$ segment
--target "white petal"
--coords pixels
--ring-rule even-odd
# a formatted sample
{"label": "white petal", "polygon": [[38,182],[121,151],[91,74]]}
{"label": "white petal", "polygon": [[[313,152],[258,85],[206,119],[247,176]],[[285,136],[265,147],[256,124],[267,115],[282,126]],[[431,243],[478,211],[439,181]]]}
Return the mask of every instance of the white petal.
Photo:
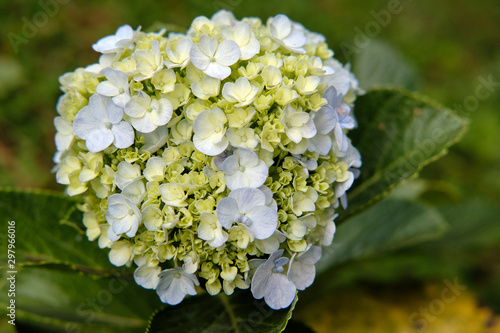
{"label": "white petal", "polygon": [[156,111],[156,116],[155,125],[160,126],[162,126],[168,123],[172,116],[173,112],[173,107],[171,103],[168,99],[164,98],[160,98],[158,101],[159,105],[159,108],[157,112]]}
{"label": "white petal", "polygon": [[128,242],[123,242],[121,241],[114,244],[113,245],[110,252],[109,253],[109,259],[112,264],[119,267],[124,265],[130,260],[131,256],[131,248],[128,244]]}
{"label": "white petal", "polygon": [[246,222],[245,224],[252,233],[256,239],[265,239],[269,237],[273,234],[277,227],[278,217],[277,212],[270,208],[266,206],[258,206],[260,207],[255,207],[244,215],[252,221],[249,225]]}
{"label": "white petal", "polygon": [[224,231],[221,229],[216,231],[214,239],[212,241],[208,242],[210,246],[214,247],[215,248],[222,246],[227,240],[228,238],[228,234]]}
{"label": "white petal", "polygon": [[101,151],[110,146],[114,139],[114,136],[110,129],[102,128],[91,132],[86,140],[86,146],[90,152],[95,153]]}
{"label": "white petal", "polygon": [[123,118],[123,108],[117,105],[113,102],[110,100],[107,106],[108,117],[109,121],[113,124],[116,124],[120,122]]}
{"label": "white petal", "polygon": [[317,130],[319,134],[327,134],[334,129],[336,125],[338,120],[338,116],[331,106],[327,105],[321,108],[315,115],[314,120]]}
{"label": "white petal", "polygon": [[197,44],[193,44],[191,48],[190,55],[190,60],[193,65],[197,68],[203,71],[207,68],[210,63],[210,61],[209,57],[202,52]]}
{"label": "white petal", "polygon": [[109,81],[104,81],[102,82],[101,82],[97,85],[96,90],[97,93],[102,95],[111,97],[120,94],[119,89],[118,87]]}
{"label": "white petal", "polygon": [[140,132],[147,133],[154,131],[157,127],[153,122],[152,117],[152,113],[150,112],[146,112],[143,117],[137,118],[131,118],[130,121],[133,127]]}
{"label": "white petal", "polygon": [[310,286],[313,282],[315,277],[315,265],[307,265],[302,263],[298,261],[293,261],[288,277],[295,285],[298,290],[303,290]]}
{"label": "white petal", "polygon": [[197,150],[207,155],[211,156],[215,156],[221,154],[227,147],[229,143],[228,139],[224,136],[218,143],[214,143],[214,140],[212,136],[208,137],[209,138],[201,139],[196,134],[193,138],[193,142]]}
{"label": "white petal", "polygon": [[277,310],[288,307],[294,301],[296,294],[296,288],[293,282],[289,280],[286,276],[282,274],[274,273],[268,281],[268,287],[269,292],[263,297],[266,303],[271,309]]}
{"label": "white petal", "polygon": [[239,160],[237,155],[231,155],[223,161],[222,166],[222,171],[223,171],[225,175],[231,175],[235,174],[240,166]]}
{"label": "white petal", "polygon": [[237,62],[241,55],[240,49],[237,43],[231,40],[222,40],[220,43],[214,56],[216,60],[216,62],[222,65],[226,66],[230,66]]}
{"label": "white petal", "polygon": [[312,138],[308,139],[309,146],[308,150],[316,152],[322,155],[327,155],[331,149],[332,145],[332,141],[330,137],[327,135],[324,135],[318,134]]}
{"label": "white petal", "polygon": [[236,200],[230,197],[222,198],[217,205],[216,211],[217,217],[222,226],[226,229],[230,229],[233,223],[237,220],[240,215],[236,201]]}
{"label": "white petal", "polygon": [[210,62],[207,66],[203,71],[208,75],[212,77],[216,78],[220,80],[223,80],[228,77],[231,73],[231,69],[227,66],[214,62]]}
{"label": "white petal", "polygon": [[117,105],[123,108],[124,108],[130,99],[130,95],[126,94],[128,93],[125,93],[112,97],[113,102]]}
{"label": "white petal", "polygon": [[113,143],[116,147],[121,149],[129,147],[134,143],[134,131],[131,125],[125,121],[123,121],[118,124],[114,125],[111,130],[114,136],[114,140]]}
{"label": "white petal", "polygon": [[233,191],[240,188],[244,188],[251,187],[250,184],[250,180],[246,175],[246,174],[240,171],[237,171],[237,172],[231,175],[225,175],[225,181],[226,185],[229,189]]}
{"label": "white petal", "polygon": [[290,34],[292,29],[292,25],[288,17],[282,14],[280,14],[270,19],[270,24],[269,24],[271,32],[274,37],[278,39],[282,39],[289,35]]}
{"label": "white petal", "polygon": [[96,127],[100,127],[103,125],[93,117],[90,110],[89,106],[84,106],[76,115],[73,121],[73,128],[76,135],[81,139],[86,140],[90,133],[96,130]]}
{"label": "white petal", "polygon": [[248,178],[250,182],[248,186],[249,187],[257,188],[264,184],[268,176],[269,171],[266,164],[262,161],[260,161],[260,162],[256,167],[248,168],[245,169],[245,174]]}
{"label": "white petal", "polygon": [[131,117],[138,118],[143,116],[146,112],[146,110],[149,105],[151,101],[151,99],[148,95],[141,91],[139,91],[139,94],[132,97],[129,102],[125,105],[124,112]]}
{"label": "white petal", "polygon": [[144,288],[149,289],[155,289],[159,283],[159,279],[158,275],[162,269],[159,267],[148,267],[147,265],[143,265],[139,267],[134,271],[134,279],[136,283]]}
{"label": "white petal", "polygon": [[264,193],[257,189],[251,188],[240,188],[230,192],[229,197],[234,199],[237,203],[238,208],[241,213],[246,213],[250,211],[255,207],[261,206],[265,206],[266,199]]}

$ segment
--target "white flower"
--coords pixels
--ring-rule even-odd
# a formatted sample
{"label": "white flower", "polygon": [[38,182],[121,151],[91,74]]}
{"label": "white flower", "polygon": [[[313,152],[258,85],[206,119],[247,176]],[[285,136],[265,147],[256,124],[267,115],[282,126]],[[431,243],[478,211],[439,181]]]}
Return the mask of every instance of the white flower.
{"label": "white flower", "polygon": [[111,35],[100,39],[91,47],[96,51],[102,53],[113,53],[118,52],[130,46],[134,40],[138,31],[140,30],[140,26],[135,32],[129,25],[123,25],[117,29],[115,35]]}
{"label": "white flower", "polygon": [[315,263],[319,261],[321,257],[321,247],[317,246],[312,246],[307,250],[300,254],[295,253],[292,257],[290,261],[288,272],[288,279],[292,281],[295,285],[298,290],[303,290],[310,286],[313,282],[315,277]]}
{"label": "white flower", "polygon": [[59,116],[54,118],[54,124],[57,131],[55,138],[56,147],[58,151],[63,151],[68,150],[73,141],[75,136],[73,128],[70,121],[62,117]]}
{"label": "white flower", "polygon": [[90,96],[89,104],[81,109],[76,115],[73,121],[73,129],[78,137],[86,141],[86,145],[89,151],[94,153],[103,150],[112,144],[119,148],[126,148],[132,145],[134,141],[134,130],[127,121],[122,121],[123,115],[123,108],[117,106],[110,98],[97,94]]}
{"label": "white flower", "polygon": [[336,226],[334,222],[335,218],[339,215],[335,213],[335,208],[332,206],[327,209],[323,210],[319,215],[319,219],[311,232],[308,237],[308,243],[314,243],[319,244],[323,246],[328,246],[332,243],[336,230]]}
{"label": "white flower", "polygon": [[118,267],[122,266],[130,262],[132,258],[132,251],[129,241],[118,241],[110,245],[111,249],[108,255],[110,262],[114,265]]}
{"label": "white flower", "polygon": [[293,282],[288,279],[286,275],[282,274],[284,270],[284,266],[288,263],[289,259],[281,256],[285,250],[281,249],[271,254],[268,260],[257,268],[252,278],[251,289],[254,298],[259,299],[263,298],[268,306],[275,310],[286,308],[292,303],[295,298],[296,292],[296,288]]}
{"label": "white flower", "polygon": [[162,158],[156,156],[152,156],[154,157],[149,158],[146,164],[146,168],[144,169],[143,173],[145,177],[148,181],[162,181],[164,178],[166,163]]}
{"label": "white flower", "polygon": [[351,75],[349,71],[343,67],[341,63],[332,59],[329,59],[324,62],[328,67],[333,69],[333,72],[326,76],[322,77],[322,82],[328,86],[332,86],[340,93],[345,96],[348,92],[351,86]]}
{"label": "white flower", "polygon": [[320,77],[316,76],[309,76],[305,77],[301,75],[297,77],[295,84],[295,89],[302,95],[310,95],[316,92],[318,86],[320,82]]}
{"label": "white flower", "polygon": [[280,84],[283,80],[281,72],[279,68],[275,66],[269,65],[263,68],[261,75],[265,85],[267,89],[273,88],[274,87]]}
{"label": "white flower", "polygon": [[281,232],[277,230],[275,230],[273,234],[268,238],[263,240],[255,239],[255,244],[260,251],[266,254],[270,254],[278,250],[280,246],[280,244],[284,242],[286,240],[286,236]]}
{"label": "white flower", "polygon": [[257,86],[250,84],[249,80],[245,77],[240,77],[234,82],[228,82],[224,84],[222,91],[223,96],[228,102],[233,103],[237,103],[234,107],[243,107],[248,105],[252,103],[260,89]]}
{"label": "white flower", "polygon": [[257,239],[265,239],[271,236],[276,229],[278,220],[278,215],[276,210],[266,206],[266,198],[264,193],[258,189],[250,188],[240,188],[230,192],[229,196],[221,199],[217,206],[216,211],[218,219],[223,227],[228,230],[232,227],[233,223],[242,223],[252,234]]}
{"label": "white flower", "polygon": [[265,205],[277,211],[277,204],[275,200],[273,198],[273,193],[267,186],[263,185],[257,188],[264,193],[266,200]]}
{"label": "white flower", "polygon": [[175,84],[177,79],[175,73],[172,69],[162,69],[162,70],[158,72],[152,77],[151,82],[154,85],[155,89],[161,91],[161,93],[166,94],[173,91],[175,87]]}
{"label": "white flower", "polygon": [[236,22],[236,19],[233,13],[229,11],[222,9],[218,11],[211,17],[211,20],[215,27],[218,27],[226,25],[230,25]]}
{"label": "white flower", "polygon": [[140,205],[144,199],[146,195],[146,191],[145,186],[142,180],[138,179],[131,183],[126,186],[125,187],[122,191],[121,194],[128,198],[130,200],[136,205]]}
{"label": "white flower", "polygon": [[239,128],[241,129],[230,128],[226,135],[232,147],[252,149],[258,145],[259,141],[259,137],[255,133],[254,129],[250,128]]}
{"label": "white flower", "polygon": [[231,40],[235,41],[238,45],[240,49],[241,53],[240,60],[247,60],[251,58],[255,55],[260,52],[260,44],[255,35],[250,29],[249,25],[244,22],[237,22],[230,25],[222,26],[221,31],[223,38],[227,40]]}
{"label": "white flower", "polygon": [[193,45],[192,39],[188,37],[184,37],[177,40],[169,41],[166,48],[166,52],[168,59],[164,61],[164,62],[168,69],[180,67],[182,69],[188,65],[189,61],[189,56],[191,49]]}
{"label": "white flower", "polygon": [[200,216],[200,222],[198,228],[198,237],[206,241],[212,247],[216,248],[222,245],[226,242],[228,238],[228,234],[223,230],[221,225],[216,216],[211,213],[207,212],[202,212]]}
{"label": "white flower", "polygon": [[285,132],[288,138],[292,141],[297,144],[301,142],[304,137],[308,139],[313,137],[316,135],[317,131],[313,121],[308,113],[295,110],[292,105],[287,105],[284,110],[282,117],[281,122],[285,127]]}
{"label": "white flower", "polygon": [[143,264],[136,268],[134,272],[134,279],[136,283],[146,289],[156,289],[160,279],[158,275],[161,271],[161,268],[159,266],[155,266],[151,267],[146,264]]}
{"label": "white flower", "polygon": [[140,149],[140,151],[146,151],[153,154],[159,149],[163,147],[167,142],[169,137],[168,134],[168,130],[166,126],[158,126],[153,132],[147,133],[137,133],[144,136],[144,145]]}
{"label": "white flower", "polygon": [[183,300],[186,295],[190,295],[192,296],[196,295],[195,285],[199,287],[199,283],[195,275],[191,273],[186,273],[182,268],[176,267],[175,268],[163,270],[159,275],[160,280],[156,288],[156,291],[162,302],[172,305],[177,305]]}
{"label": "white flower", "polygon": [[207,75],[200,81],[192,82],[191,87],[193,94],[200,99],[205,100],[209,99],[210,97],[214,97],[219,95],[220,89],[220,80]]}
{"label": "white flower", "polygon": [[258,158],[258,155],[253,151],[245,149],[236,149],[234,154],[225,159],[222,165],[222,171],[224,172],[226,185],[230,190],[234,190],[247,187],[256,188],[263,185],[268,175],[268,169],[266,164]]}
{"label": "white flower", "polygon": [[300,53],[305,53],[305,49],[302,47],[306,44],[307,38],[305,32],[297,25],[292,22],[287,16],[280,14],[274,17],[270,18],[267,23],[271,33],[273,39],[286,48],[292,51]]}
{"label": "white flower", "polygon": [[189,205],[185,200],[187,199],[187,195],[184,190],[181,184],[170,182],[172,183],[165,183],[159,186],[159,191],[161,195],[161,199],[165,204],[176,207],[181,207]]}
{"label": "white flower", "polygon": [[301,216],[305,212],[312,212],[316,210],[315,203],[318,199],[318,194],[316,190],[309,186],[306,193],[302,192],[298,192],[293,195],[291,202],[292,206],[292,210],[297,216]]}
{"label": "white flower", "polygon": [[77,157],[73,156],[67,156],[62,160],[56,173],[56,179],[57,183],[64,185],[70,185],[70,176],[74,175],[78,176],[82,169],[82,163]]}
{"label": "white flower", "polygon": [[308,140],[309,146],[308,150],[319,153],[321,155],[326,155],[331,149],[332,145],[332,141],[330,136],[330,132],[337,126],[338,116],[331,106],[325,104],[319,111],[314,114],[314,123],[317,130],[317,134],[313,137]]}
{"label": "white flower", "polygon": [[164,65],[161,53],[159,47],[159,42],[155,40],[151,42],[151,50],[138,50],[134,52],[132,56],[136,63],[136,70],[137,72],[134,76],[134,80],[139,81],[151,78],[154,74],[158,72],[162,69]]}
{"label": "white flower", "polygon": [[138,94],[133,96],[125,106],[125,113],[131,117],[131,123],[134,128],[143,133],[149,133],[155,130],[159,126],[166,125],[172,117],[173,107],[171,103],[167,98],[153,99],[147,94],[140,90]]}
{"label": "white flower", "polygon": [[118,187],[122,190],[129,184],[138,179],[141,175],[141,169],[139,165],[135,164],[131,164],[125,161],[121,161],[117,166],[117,170],[115,174],[115,182]]}
{"label": "white flower", "polygon": [[231,40],[223,40],[219,43],[215,37],[211,37],[207,35],[202,35],[199,40],[198,44],[193,45],[190,52],[190,60],[195,67],[201,70],[206,74],[212,77],[222,80],[228,77],[231,73],[230,66],[237,62],[240,57],[241,53],[237,43]]}
{"label": "white flower", "polygon": [[106,68],[110,67],[115,59],[116,55],[117,54],[110,53],[108,54],[102,54],[99,58],[99,59],[98,63],[90,65],[85,68],[85,72],[91,73],[95,75],[97,77],[102,77],[103,75],[103,70]]}
{"label": "white flower", "polygon": [[[309,171],[311,171],[315,170],[318,166],[318,164],[316,160],[312,159],[307,159],[305,156],[301,155],[292,155],[292,159],[302,166],[304,173],[308,178],[309,176]],[[313,138],[308,141],[315,139]]]}
{"label": "white flower", "polygon": [[343,130],[346,129],[351,129],[355,127],[355,122],[354,118],[350,114],[350,108],[344,101],[344,95],[340,93],[339,94],[333,86],[329,86],[326,90],[323,96],[328,101],[328,105],[334,109],[338,116],[338,120],[336,123],[334,130],[334,135],[338,146],[341,152],[346,152],[349,146],[349,142],[347,137]]}
{"label": "white flower", "polygon": [[126,103],[130,100],[129,89],[129,84],[128,75],[122,71],[116,70],[112,68],[105,68],[103,71],[105,78],[106,76],[107,81],[103,81],[98,84],[96,88],[96,92],[104,96],[111,97],[114,103],[120,107],[124,107]]}
{"label": "white flower", "polygon": [[225,136],[227,119],[224,112],[220,108],[216,107],[212,109],[200,112],[196,117],[193,123],[193,132],[194,130],[193,142],[197,150],[209,156],[216,156],[223,152],[227,147],[229,143],[228,139]]}
{"label": "white flower", "polygon": [[107,198],[108,208],[105,213],[105,217],[111,228],[108,229],[108,238],[112,241],[118,240],[121,234],[125,233],[129,237],[134,237],[137,231],[141,217],[141,213],[135,204],[128,198],[121,194],[113,194]]}

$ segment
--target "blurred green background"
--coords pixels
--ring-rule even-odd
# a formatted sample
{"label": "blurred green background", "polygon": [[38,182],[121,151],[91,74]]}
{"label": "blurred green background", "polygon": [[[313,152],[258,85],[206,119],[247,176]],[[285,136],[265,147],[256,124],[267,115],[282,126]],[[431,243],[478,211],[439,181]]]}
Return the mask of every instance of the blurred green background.
{"label": "blurred green background", "polygon": [[[236,17],[255,16],[264,19],[282,12],[309,29],[324,34],[339,60],[352,62],[354,71],[362,73],[361,84],[368,88],[374,84],[366,70],[372,54],[365,51],[379,45],[391,45],[393,58],[409,63],[404,69],[417,76],[408,86],[471,118],[470,129],[462,141],[451,149],[448,155],[423,170],[420,182],[410,183],[395,195],[410,196],[437,206],[450,225],[449,232],[440,240],[339,267],[320,278],[299,304],[296,316],[319,332],[498,332],[500,308],[500,141],[500,8],[497,0],[399,1],[397,14],[391,14],[388,24],[378,24],[376,18],[398,1],[377,0],[361,1],[334,0],[245,1],[241,0],[133,1],[98,1],[40,0],[40,1],[0,1],[0,30],[2,37],[0,51],[0,187],[63,189],[54,181],[52,156],[55,151],[53,121],[57,99],[60,95],[58,77],[66,72],[96,62],[99,57],[90,46],[101,37],[111,34],[121,25],[150,27],[171,24],[186,28],[197,15],[211,16],[216,10],[224,8],[234,11]],[[407,316],[430,303],[443,287],[443,279],[454,281],[455,277],[468,286],[466,294],[425,327],[410,324]],[[327,289],[330,296],[320,301],[316,298]],[[369,33],[368,42],[363,42],[362,33]],[[345,52],[348,44],[353,52]],[[379,31],[369,30],[378,25]],[[473,323],[464,327],[463,322]]]}

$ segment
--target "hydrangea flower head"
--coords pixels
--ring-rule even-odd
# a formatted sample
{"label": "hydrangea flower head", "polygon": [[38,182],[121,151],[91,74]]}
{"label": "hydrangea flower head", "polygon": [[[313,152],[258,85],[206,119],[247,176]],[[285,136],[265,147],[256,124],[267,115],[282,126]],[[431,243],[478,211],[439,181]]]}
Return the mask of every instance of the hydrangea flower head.
{"label": "hydrangea flower head", "polygon": [[185,35],[163,31],[149,33],[123,25],[115,33],[96,42],[92,48],[101,54],[98,63],[65,74],[60,80],[64,93],[57,105],[56,130],[56,178],[70,196],[81,195],[85,203],[82,207],[88,239],[109,250],[109,260],[116,266],[135,265],[134,281],[142,287],[155,290],[163,302],[174,305],[204,289],[211,295],[249,288],[257,300],[263,298],[272,309],[286,308],[293,302],[297,291],[310,287],[315,275],[315,263],[321,258],[321,246],[331,245],[334,235],[338,204],[346,204],[346,193],[359,173],[361,157],[346,135],[357,124],[351,112],[356,95],[360,92],[353,74],[335,59],[323,36],[308,30],[284,15],[278,15],[263,22],[255,18],[236,19],[229,11],[219,11],[212,18],[197,17]]}

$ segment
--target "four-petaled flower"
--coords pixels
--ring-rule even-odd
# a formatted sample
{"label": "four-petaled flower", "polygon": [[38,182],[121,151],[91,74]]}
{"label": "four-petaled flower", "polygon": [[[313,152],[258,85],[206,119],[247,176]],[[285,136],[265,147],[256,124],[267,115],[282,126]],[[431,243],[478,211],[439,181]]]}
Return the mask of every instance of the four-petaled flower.
{"label": "four-petaled flower", "polygon": [[190,60],[195,67],[201,70],[206,74],[212,77],[222,80],[228,77],[231,73],[230,66],[237,62],[241,55],[240,49],[237,43],[232,40],[223,40],[219,42],[215,37],[211,37],[207,35],[202,35],[200,38],[198,43],[193,45],[190,52]]}
{"label": "four-petaled flower", "polygon": [[230,192],[228,197],[221,199],[217,206],[216,211],[218,219],[223,227],[228,230],[233,226],[233,223],[240,223],[248,229],[256,239],[265,239],[271,236],[276,229],[278,220],[278,215],[275,209],[266,206],[266,195],[261,191],[254,188],[239,188]]}
{"label": "four-petaled flower", "polygon": [[123,25],[117,29],[115,35],[111,35],[100,39],[92,46],[95,51],[102,53],[113,53],[118,52],[128,47],[133,41],[137,33],[140,29],[140,26],[136,32],[128,25]]}
{"label": "four-petaled flower", "polygon": [[212,156],[218,155],[226,149],[229,143],[228,139],[225,136],[227,119],[224,112],[220,108],[216,107],[209,110],[204,110],[197,115],[193,123],[193,129],[194,133],[193,142],[196,148],[201,152],[207,155]]}
{"label": "four-petaled flower", "polygon": [[121,235],[125,233],[129,237],[134,237],[137,231],[141,218],[141,213],[135,204],[128,198],[121,194],[113,194],[107,198],[108,208],[105,213],[106,219],[111,226],[108,230],[107,235],[111,241],[115,241],[119,239]]}
{"label": "four-petaled flower", "polygon": [[252,279],[251,288],[251,292],[256,299],[264,298],[267,305],[273,309],[277,310],[288,307],[292,303],[295,298],[296,292],[296,286],[284,273],[284,266],[289,263],[289,259],[285,257],[281,257],[284,251],[283,248],[271,254],[268,260],[267,260],[257,268]]}
{"label": "four-petaled flower", "polygon": [[159,273],[160,280],[156,288],[156,291],[162,302],[172,305],[177,305],[183,300],[186,295],[190,295],[193,296],[197,294],[194,286],[200,286],[195,274],[185,272],[183,268],[176,267],[174,268],[164,270]]}
{"label": "four-petaled flower", "polygon": [[138,94],[133,96],[125,106],[125,113],[131,117],[131,123],[136,130],[145,133],[149,133],[155,130],[158,126],[162,126],[168,123],[172,116],[173,110],[172,104],[167,98],[153,99],[147,94],[141,91]]}
{"label": "four-petaled flower", "polygon": [[89,151],[94,153],[103,150],[113,144],[118,148],[126,148],[132,145],[134,141],[134,131],[131,125],[127,121],[122,121],[123,115],[123,108],[118,107],[110,98],[97,94],[90,96],[89,104],[85,106],[78,112],[73,121],[73,129],[78,137],[86,141],[86,145]]}
{"label": "four-petaled flower", "polygon": [[268,168],[264,161],[260,160],[256,153],[247,149],[236,149],[233,155],[226,158],[222,164],[222,170],[225,175],[225,180],[227,187],[231,190],[235,190],[239,188],[247,187],[256,188],[263,185],[268,175]]}

